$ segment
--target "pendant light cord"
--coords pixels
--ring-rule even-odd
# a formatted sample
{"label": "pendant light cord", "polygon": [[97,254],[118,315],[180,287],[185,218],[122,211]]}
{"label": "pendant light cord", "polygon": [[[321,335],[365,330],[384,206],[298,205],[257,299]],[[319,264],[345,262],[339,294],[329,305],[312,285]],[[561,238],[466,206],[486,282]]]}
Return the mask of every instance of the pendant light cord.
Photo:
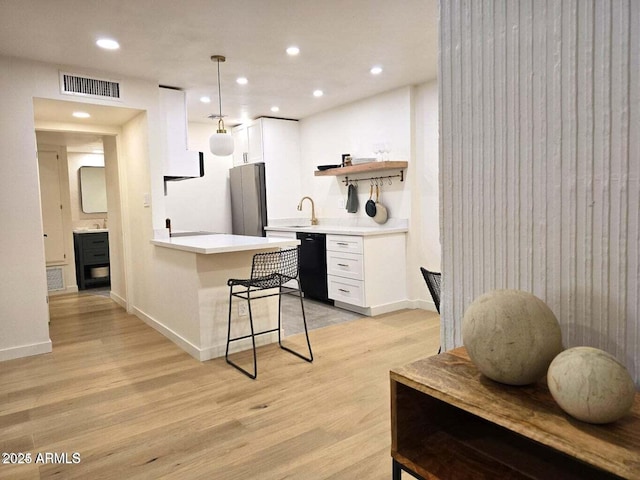
{"label": "pendant light cord", "polygon": [[217,59],[217,71],[218,85],[219,101],[219,105],[220,119],[222,119],[221,97],[221,91],[220,72],[220,59]]}

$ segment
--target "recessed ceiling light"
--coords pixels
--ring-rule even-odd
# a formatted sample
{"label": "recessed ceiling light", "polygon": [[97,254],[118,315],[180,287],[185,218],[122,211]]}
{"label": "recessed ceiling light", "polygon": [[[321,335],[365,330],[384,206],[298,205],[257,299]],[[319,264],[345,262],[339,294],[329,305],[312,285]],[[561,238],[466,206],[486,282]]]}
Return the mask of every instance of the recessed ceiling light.
{"label": "recessed ceiling light", "polygon": [[275,112],[279,112],[279,110],[280,110],[278,106],[272,106],[270,110],[275,113]]}
{"label": "recessed ceiling light", "polygon": [[97,40],[96,44],[101,48],[109,50],[116,50],[120,48],[120,47],[119,43],[115,40],[106,38],[102,38]]}
{"label": "recessed ceiling light", "polygon": [[211,101],[210,97],[206,96],[203,96],[199,98],[202,103],[207,103],[207,104],[211,102]]}
{"label": "recessed ceiling light", "polygon": [[313,92],[313,96],[316,97],[321,97],[325,94],[324,93],[322,90],[316,90]]}
{"label": "recessed ceiling light", "polygon": [[296,46],[291,46],[286,49],[286,53],[291,56],[294,56],[299,54],[300,53],[300,49]]}
{"label": "recessed ceiling light", "polygon": [[248,83],[248,79],[245,77],[238,77],[236,80],[237,83],[241,85],[246,85]]}
{"label": "recessed ceiling light", "polygon": [[374,75],[378,75],[379,74],[383,71],[381,66],[375,66],[371,68],[370,73]]}
{"label": "recessed ceiling light", "polygon": [[71,115],[77,118],[90,118],[90,114],[86,112],[78,111],[74,112]]}

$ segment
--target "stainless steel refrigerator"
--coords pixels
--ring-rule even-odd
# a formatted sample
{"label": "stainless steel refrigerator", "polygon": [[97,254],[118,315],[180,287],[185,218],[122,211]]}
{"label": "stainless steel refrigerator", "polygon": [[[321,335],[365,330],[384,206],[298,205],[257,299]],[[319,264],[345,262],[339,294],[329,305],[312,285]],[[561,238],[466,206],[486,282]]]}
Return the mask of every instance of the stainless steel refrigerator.
{"label": "stainless steel refrigerator", "polygon": [[238,235],[265,236],[264,228],[267,224],[266,190],[265,183],[265,166],[264,162],[258,162],[230,168],[230,184],[232,219],[232,233]]}

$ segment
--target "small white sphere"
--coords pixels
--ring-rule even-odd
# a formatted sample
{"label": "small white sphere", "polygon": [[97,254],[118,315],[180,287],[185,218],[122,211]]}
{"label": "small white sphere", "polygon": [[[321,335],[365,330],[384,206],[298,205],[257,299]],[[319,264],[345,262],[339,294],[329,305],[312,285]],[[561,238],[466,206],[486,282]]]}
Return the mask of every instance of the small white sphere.
{"label": "small white sphere", "polygon": [[565,412],[579,420],[591,423],[599,424],[612,422],[627,414],[632,407],[635,395],[635,385],[625,366],[618,362],[615,357],[602,350],[590,347],[574,347],[559,354],[552,362],[548,370],[547,379],[550,392],[557,403]]}
{"label": "small white sphere", "polygon": [[480,372],[493,380],[510,385],[525,385],[535,382],[545,375],[550,363],[556,355],[562,351],[562,336],[558,322],[554,314],[543,301],[530,293],[517,290],[495,290],[480,296],[469,306],[464,315],[462,330],[463,342],[471,359]]}

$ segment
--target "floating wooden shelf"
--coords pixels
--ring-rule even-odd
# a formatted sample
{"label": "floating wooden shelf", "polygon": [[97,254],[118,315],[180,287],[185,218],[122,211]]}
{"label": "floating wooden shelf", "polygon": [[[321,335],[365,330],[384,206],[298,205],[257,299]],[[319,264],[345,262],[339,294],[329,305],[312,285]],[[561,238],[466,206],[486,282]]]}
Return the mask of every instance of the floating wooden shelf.
{"label": "floating wooden shelf", "polygon": [[367,173],[390,170],[405,169],[408,165],[408,161],[385,161],[381,162],[372,162],[355,165],[347,167],[342,167],[330,169],[322,171],[315,171],[314,176],[334,176],[351,175],[361,173]]}

